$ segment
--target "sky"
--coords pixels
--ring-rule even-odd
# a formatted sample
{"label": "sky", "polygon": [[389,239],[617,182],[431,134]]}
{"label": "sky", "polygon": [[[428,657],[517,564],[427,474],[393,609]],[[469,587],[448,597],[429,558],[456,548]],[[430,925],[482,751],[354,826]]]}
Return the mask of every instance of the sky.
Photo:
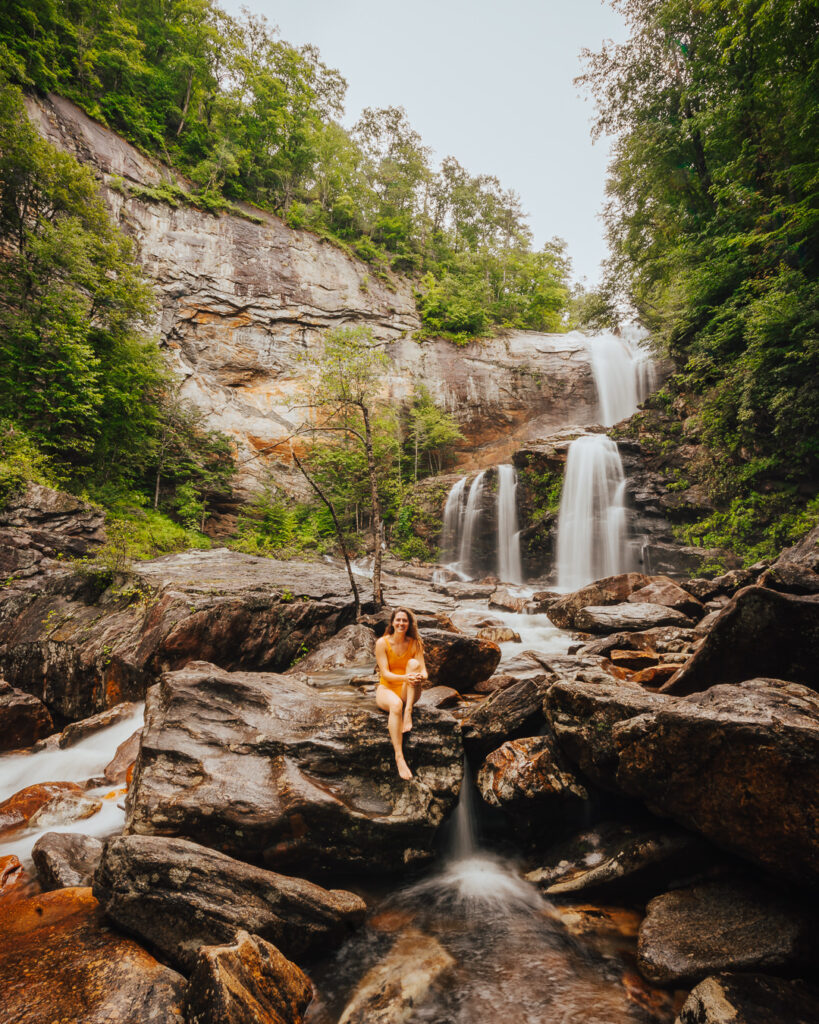
{"label": "sky", "polygon": [[248,0],[223,0],[224,8],[236,15],[244,4],[279,27],[282,38],[294,45],[316,44],[325,63],[338,69],[348,82],[345,124],[351,127],[364,107],[404,106],[411,123],[438,160],[451,154],[473,174],[496,174],[504,188],[519,192],[537,246],[556,235],[567,242],[575,280],[585,279],[588,287],[597,283],[606,249],[601,220],[609,142],[604,139],[592,144],[590,134],[594,105],[572,81],[582,71],[581,49],[597,49],[604,39],[624,40],[627,34],[621,17],[599,0]]}

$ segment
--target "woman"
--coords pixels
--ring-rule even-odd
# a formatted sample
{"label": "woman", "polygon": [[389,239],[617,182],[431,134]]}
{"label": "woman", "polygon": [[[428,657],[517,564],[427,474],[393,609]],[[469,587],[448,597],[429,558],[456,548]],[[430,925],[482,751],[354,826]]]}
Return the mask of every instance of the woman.
{"label": "woman", "polygon": [[399,608],[392,612],[385,635],[378,640],[375,647],[376,659],[380,673],[380,680],[376,690],[376,702],[379,708],[389,712],[388,729],[393,744],[398,772],[402,779],[408,780],[413,777],[404,757],[402,746],[403,733],[409,732],[412,727],[412,709],[417,699],[422,683],[428,676],[424,661],[423,646],[414,614],[407,609]]}

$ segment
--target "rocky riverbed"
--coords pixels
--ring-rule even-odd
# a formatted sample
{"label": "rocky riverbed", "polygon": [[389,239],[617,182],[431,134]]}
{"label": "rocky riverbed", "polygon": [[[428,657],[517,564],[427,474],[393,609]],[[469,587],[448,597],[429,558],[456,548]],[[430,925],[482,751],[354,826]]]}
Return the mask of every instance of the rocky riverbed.
{"label": "rocky riverbed", "polygon": [[702,581],[629,573],[560,596],[486,582],[433,584],[431,569],[390,565],[384,582],[389,604],[407,603],[419,613],[432,676],[406,743],[413,781],[397,778],[384,719],[374,706],[373,645],[385,618],[367,606],[356,624],[343,571],[330,563],[277,562],[219,550],[186,553],[140,564],[126,579],[76,572],[59,553],[93,547],[95,526],[84,509],[51,505],[49,522],[19,523],[2,550],[10,570],[0,606],[0,738],[0,973],[4,1021],[360,1022],[467,1021],[514,1012],[528,1022],[807,1022],[819,1019],[819,996],[810,981],[817,965],[819,702],[817,695],[819,566],[814,535],[770,565]]}

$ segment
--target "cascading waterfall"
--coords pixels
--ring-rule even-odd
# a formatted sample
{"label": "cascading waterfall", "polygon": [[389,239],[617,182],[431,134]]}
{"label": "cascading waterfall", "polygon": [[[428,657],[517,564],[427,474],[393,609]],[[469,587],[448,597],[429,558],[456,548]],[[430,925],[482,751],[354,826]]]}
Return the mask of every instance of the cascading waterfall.
{"label": "cascading waterfall", "polygon": [[460,534],[463,509],[463,498],[467,478],[463,477],[453,486],[448,495],[444,510],[443,527],[441,544],[442,562],[447,563],[455,563],[459,557],[460,547]]}
{"label": "cascading waterfall", "polygon": [[594,580],[628,571],[632,568],[632,550],[628,541],[625,502],[625,478],[617,444],[604,434],[581,436],[569,447],[558,523],[557,560],[558,584],[560,589],[575,590]]}
{"label": "cascading waterfall", "polygon": [[481,504],[485,476],[485,472],[481,471],[474,479],[470,487],[467,500],[462,519],[461,536],[459,552],[459,565],[462,572],[468,574],[472,566],[472,547],[481,513]]}
{"label": "cascading waterfall", "polygon": [[599,402],[599,421],[604,426],[609,427],[632,415],[656,386],[655,368],[649,353],[642,347],[642,338],[636,331],[632,330],[619,337],[610,332],[605,332],[586,339]]}
{"label": "cascading waterfall", "polygon": [[497,506],[498,562],[498,575],[502,581],[512,583],[522,583],[523,579],[516,500],[517,482],[517,474],[513,465],[499,465],[497,468],[499,477]]}

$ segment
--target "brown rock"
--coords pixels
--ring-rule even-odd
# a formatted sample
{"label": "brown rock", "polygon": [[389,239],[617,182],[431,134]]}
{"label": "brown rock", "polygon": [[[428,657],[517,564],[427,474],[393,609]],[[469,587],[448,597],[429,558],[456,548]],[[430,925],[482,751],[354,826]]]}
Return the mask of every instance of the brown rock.
{"label": "brown rock", "polygon": [[475,693],[487,695],[491,694],[498,690],[505,689],[512,685],[519,680],[516,675],[505,673],[497,673],[488,679],[476,684],[475,689]]}
{"label": "brown rock", "polygon": [[819,1018],[819,989],[802,981],[787,980],[762,974],[743,973],[739,974],[722,973],[705,979],[693,989],[680,1011],[676,1024],[814,1024]]}
{"label": "brown rock", "polygon": [[489,608],[498,608],[517,613],[522,612],[528,600],[527,598],[512,595],[505,589],[495,589],[489,599]]}
{"label": "brown rock", "polygon": [[15,689],[0,679],[0,752],[31,746],[39,739],[53,732],[54,728],[50,713],[43,703],[31,694]]}
{"label": "brown rock", "polygon": [[664,692],[683,695],[705,690],[716,684],[737,682],[759,676],[784,679],[816,688],[819,681],[819,595],[796,596],[755,586],[741,589],[723,610],[712,626],[702,645],[679,673],[664,688]]}
{"label": "brown rock", "polygon": [[696,619],[702,617],[704,609],[700,601],[669,578],[662,577],[651,577],[651,582],[635,594],[631,594],[626,600],[630,602],[643,602],[656,604],[674,609],[688,616]]}
{"label": "brown rock", "polygon": [[17,857],[13,855],[0,856],[0,897],[4,896],[8,890],[12,888],[21,880],[23,872],[23,868],[21,863]]}
{"label": "brown rock", "polygon": [[23,789],[0,804],[0,835],[7,834],[27,825],[32,816],[54,798],[62,794],[70,794],[77,797],[82,797],[83,791],[76,783],[62,782],[40,783]]}
{"label": "brown rock", "polygon": [[654,666],[658,661],[658,657],[656,653],[649,650],[636,651],[628,650],[615,649],[610,651],[608,656],[612,663],[619,667],[627,669],[631,671],[637,671]]}
{"label": "brown rock", "polygon": [[307,674],[337,668],[346,668],[356,666],[371,666],[375,664],[375,633],[369,627],[359,624],[352,624],[345,627],[334,636],[327,640],[305,657],[298,660],[286,672],[291,673]]}
{"label": "brown rock", "polygon": [[491,641],[447,631],[421,629],[424,648],[424,655],[430,686],[442,684],[453,687],[460,692],[472,691],[476,684],[492,675],[500,660],[501,652],[497,644]]}
{"label": "brown rock", "polygon": [[187,1024],[283,1024],[301,1024],[304,1013],[312,998],[312,985],[305,974],[273,945],[258,936],[240,930],[233,944],[200,948],[186,991],[185,1010]]}
{"label": "brown rock", "polygon": [[328,890],[301,879],[284,876],[233,859],[215,851],[184,840],[150,836],[122,836],[107,840],[92,888],[108,916],[128,932],[139,935],[171,961],[187,971],[194,969],[199,947],[233,942],[243,929],[274,943],[288,958],[325,951],[339,944],[365,918],[366,906],[358,896],[342,890]]}
{"label": "brown rock", "polygon": [[594,633],[607,633],[630,629],[642,631],[648,629],[668,625],[688,627],[693,625],[693,621],[686,615],[671,608],[646,602],[623,603],[601,606],[590,605],[580,609],[575,617],[576,628]]}
{"label": "brown rock", "polygon": [[701,602],[707,602],[722,592],[720,586],[713,579],[701,578],[695,578],[693,579],[680,581],[679,586]]}
{"label": "brown rock", "polygon": [[97,714],[67,725],[60,734],[59,741],[60,748],[66,748],[73,745],[94,732],[112,725],[132,716],[137,706],[134,702],[122,702]]}
{"label": "brown rock", "polygon": [[442,708],[451,706],[457,703],[460,698],[458,691],[450,687],[444,686],[435,686],[422,691],[416,703],[416,706],[425,707]]}
{"label": "brown rock", "polygon": [[798,594],[812,594],[819,593],[819,573],[804,565],[788,562],[776,563],[759,578],[760,585],[773,589]]}
{"label": "brown rock", "polygon": [[536,732],[543,723],[542,702],[547,683],[547,675],[544,671],[540,677],[518,680],[509,687],[498,690],[467,713],[460,722],[464,745],[468,750],[485,755],[508,739]]}
{"label": "brown rock", "polygon": [[590,640],[582,649],[582,655],[597,655],[608,656],[613,649],[620,649],[661,654],[672,652],[688,651],[692,643],[697,639],[696,630],[674,626],[664,626],[642,631],[614,633]]}
{"label": "brown rock", "polygon": [[641,686],[659,689],[678,671],[679,665],[675,663],[664,663],[635,672],[631,676],[631,681],[636,683]]}
{"label": "brown rock", "polygon": [[489,640],[497,644],[508,642],[521,642],[520,634],[508,627],[484,627],[477,632],[477,636],[481,639]]}
{"label": "brown rock", "polygon": [[102,799],[90,797],[84,794],[78,794],[71,792],[63,792],[55,795],[45,804],[38,808],[29,819],[28,824],[30,828],[44,829],[86,819],[99,812],[103,806]]}
{"label": "brown rock", "polygon": [[703,834],[718,845],[801,884],[819,885],[819,695],[811,689],[779,680],[757,679],[734,685],[717,686],[704,693],[677,700],[658,694],[644,694],[647,712],[615,726],[612,737],[617,759],[616,781],[621,790],[644,801],[653,812],[669,817]]}
{"label": "brown rock", "polygon": [[549,607],[548,616],[557,627],[565,629],[584,628],[577,627],[576,618],[578,613],[587,606],[600,606],[623,603],[633,593],[648,584],[650,578],[638,573],[626,573],[596,581],[579,590],[564,596]]}
{"label": "brown rock", "polygon": [[638,940],[638,967],[647,979],[659,984],[680,986],[693,983],[717,971],[798,970],[815,964],[816,921],[796,904],[753,883],[720,880],[666,893],[649,902]]}
{"label": "brown rock", "polygon": [[162,965],[135,942],[109,929],[89,888],[70,888],[0,905],[0,990],[3,994],[3,1019],[16,1024],[135,1024],[183,1024],[181,1005],[185,982],[178,973]]}
{"label": "brown rock", "polygon": [[93,837],[77,834],[52,832],[43,834],[36,842],[32,850],[32,856],[43,891],[49,891],[60,888],[90,886],[102,853],[103,845],[101,841]]}
{"label": "brown rock", "polygon": [[134,763],[138,753],[142,731],[138,729],[118,746],[113,758],[105,768],[103,773],[105,780],[112,784],[117,784],[127,780],[128,774]]}

